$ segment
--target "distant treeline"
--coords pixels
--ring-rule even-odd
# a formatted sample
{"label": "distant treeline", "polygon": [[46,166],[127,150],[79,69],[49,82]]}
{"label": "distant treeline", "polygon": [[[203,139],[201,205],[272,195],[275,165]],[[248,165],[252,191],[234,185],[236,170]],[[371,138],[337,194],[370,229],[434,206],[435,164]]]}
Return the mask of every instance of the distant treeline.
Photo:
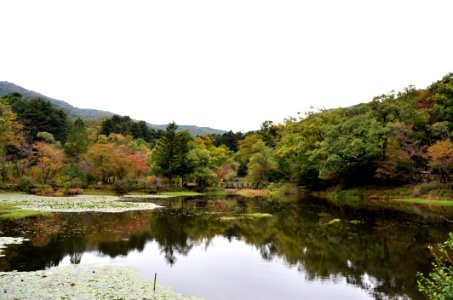
{"label": "distant treeline", "polygon": [[232,132],[194,137],[186,131],[179,131],[175,123],[169,124],[165,130],[154,130],[143,121],[135,121],[128,117],[115,116],[97,121],[86,121],[71,118],[64,112],[42,99],[25,100],[20,94],[14,93],[0,98],[0,178],[5,187],[18,188],[30,191],[41,186],[76,188],[102,184],[126,188],[133,187],[156,189],[168,185],[222,186],[224,181],[240,176],[260,187],[272,182],[296,184],[315,188],[340,184],[344,186],[433,181],[450,182],[453,165],[452,123],[453,119],[453,74],[449,74],[425,89],[420,89],[410,86],[403,91],[377,96],[370,102],[356,105],[352,107],[313,111],[297,118],[288,118],[281,124],[274,124],[270,121],[263,122],[259,131],[244,133]]}

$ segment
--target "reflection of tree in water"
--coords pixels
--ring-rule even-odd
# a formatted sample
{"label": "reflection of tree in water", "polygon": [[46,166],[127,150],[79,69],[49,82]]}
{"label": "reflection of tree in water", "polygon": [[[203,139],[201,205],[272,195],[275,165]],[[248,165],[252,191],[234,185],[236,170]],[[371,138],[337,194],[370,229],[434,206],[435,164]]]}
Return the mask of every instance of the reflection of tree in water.
{"label": "reflection of tree in water", "polygon": [[[69,255],[72,263],[79,263],[83,252],[96,250],[111,257],[125,255],[132,250],[142,251],[148,241],[155,240],[168,264],[175,265],[178,255],[188,255],[196,244],[203,242],[207,248],[214,236],[222,236],[230,240],[237,238],[259,249],[262,258],[266,260],[280,257],[303,272],[308,280],[342,280],[366,290],[377,299],[396,298],[403,295],[416,299],[422,297],[416,291],[416,271],[426,272],[430,266],[430,257],[425,245],[435,243],[445,240],[447,230],[433,225],[416,227],[416,217],[400,214],[387,216],[388,212],[369,212],[351,211],[302,202],[282,203],[273,201],[243,200],[238,202],[219,200],[199,201],[195,199],[183,200],[172,200],[173,209],[163,213],[147,214],[137,212],[111,215],[101,214],[63,215],[53,220],[42,221],[42,227],[35,227],[37,246],[21,245],[10,248],[18,251],[10,251],[0,266],[3,270],[34,270],[58,265],[65,255]],[[242,214],[257,211],[272,212],[273,218],[240,218],[221,222],[217,214],[195,214],[196,209]],[[0,222],[2,232],[14,232],[13,227],[22,224],[22,228],[32,227],[28,222],[38,223],[39,218],[32,221],[17,221],[7,228]],[[46,232],[47,228],[52,228],[52,232]],[[340,221],[330,223],[335,218]]]}
{"label": "reflection of tree in water", "polygon": [[[193,218],[175,215],[167,215],[163,214],[151,218],[150,223],[151,234],[153,239],[157,242],[168,264],[173,265],[176,263],[176,254],[187,255],[194,246],[193,240],[189,238],[192,224],[189,223]],[[175,214],[178,214],[176,210]]]}
{"label": "reflection of tree in water", "polygon": [[70,260],[71,264],[80,264],[82,256],[83,256],[83,252],[73,252],[75,253],[70,253]]}

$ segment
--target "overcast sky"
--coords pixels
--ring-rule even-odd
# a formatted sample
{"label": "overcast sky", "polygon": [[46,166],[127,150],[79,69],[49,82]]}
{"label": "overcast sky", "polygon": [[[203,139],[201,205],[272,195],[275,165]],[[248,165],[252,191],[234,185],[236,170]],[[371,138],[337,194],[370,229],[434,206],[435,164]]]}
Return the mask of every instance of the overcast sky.
{"label": "overcast sky", "polygon": [[1,0],[0,5],[0,81],[9,81],[51,97],[67,101],[76,107],[101,109],[154,123],[177,123],[245,131],[257,129],[264,120],[280,122],[286,117],[306,112],[310,107],[329,108],[370,101],[374,96],[394,90],[401,90],[411,84],[421,88],[425,87],[453,70],[453,1],[428,0],[422,1],[385,0],[373,1],[327,0],[305,1],[230,0],[94,1],[37,1]]}

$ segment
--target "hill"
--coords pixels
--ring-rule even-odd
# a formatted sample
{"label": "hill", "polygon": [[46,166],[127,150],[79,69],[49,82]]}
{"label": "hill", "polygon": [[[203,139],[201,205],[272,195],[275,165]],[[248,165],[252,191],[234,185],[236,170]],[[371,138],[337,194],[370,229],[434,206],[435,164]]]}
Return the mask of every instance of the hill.
{"label": "hill", "polygon": [[[41,98],[47,100],[55,106],[63,110],[73,117],[79,117],[86,120],[95,120],[97,119],[111,116],[115,114],[111,112],[93,109],[76,107],[64,101],[52,98],[34,91],[32,91],[12,83],[5,81],[0,81],[0,97],[13,93],[19,93],[26,99]],[[214,134],[222,134],[228,131],[204,127],[200,127],[193,125],[179,125],[179,130],[188,130],[193,135]],[[158,129],[165,129],[165,125],[147,123],[151,128]]]}

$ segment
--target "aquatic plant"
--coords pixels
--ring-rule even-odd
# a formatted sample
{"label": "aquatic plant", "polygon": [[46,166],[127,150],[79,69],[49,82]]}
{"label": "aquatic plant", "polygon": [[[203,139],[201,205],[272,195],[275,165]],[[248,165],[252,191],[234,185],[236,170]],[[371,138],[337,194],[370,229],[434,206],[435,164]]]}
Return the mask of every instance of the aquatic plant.
{"label": "aquatic plant", "polygon": [[115,196],[97,196],[85,195],[69,197],[48,197],[32,195],[14,194],[4,194],[0,196],[0,203],[17,204],[17,208],[34,211],[55,212],[85,212],[89,211],[115,213],[120,212],[136,210],[152,210],[161,206],[151,203],[130,202],[120,201],[122,198]]}
{"label": "aquatic plant", "polygon": [[0,285],[2,288],[1,295],[7,299],[132,299],[165,300],[171,299],[178,300],[195,300],[201,298],[191,297],[187,297],[174,291],[167,286],[157,285],[154,291],[152,279],[147,280],[139,276],[140,270],[129,266],[117,266],[109,265],[105,266],[87,265],[71,265],[63,267],[57,267],[45,270],[30,272],[0,272]]}

